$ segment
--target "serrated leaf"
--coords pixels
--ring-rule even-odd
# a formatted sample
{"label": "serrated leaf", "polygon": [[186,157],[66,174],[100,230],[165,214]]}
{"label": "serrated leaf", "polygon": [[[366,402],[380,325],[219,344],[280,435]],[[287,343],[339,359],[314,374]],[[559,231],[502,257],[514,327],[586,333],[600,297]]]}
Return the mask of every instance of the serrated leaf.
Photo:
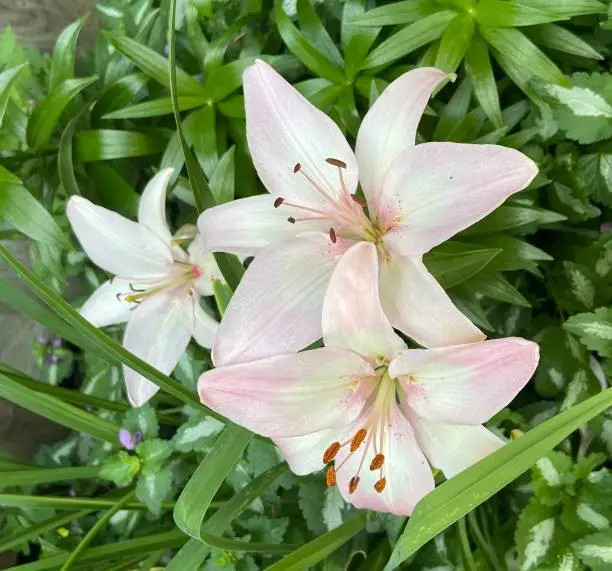
{"label": "serrated leaf", "polygon": [[326,488],[321,481],[311,480],[299,480],[299,488],[298,493],[299,499],[298,503],[308,529],[317,536],[325,533],[326,529],[321,516],[324,504]]}
{"label": "serrated leaf", "polygon": [[553,506],[558,504],[562,499],[565,493],[564,486],[572,483],[570,476],[572,465],[572,460],[566,455],[560,452],[553,452],[548,455],[539,459],[536,463],[532,470],[533,486],[535,496],[538,502],[547,506]]}
{"label": "serrated leaf", "polygon": [[138,408],[132,408],[125,413],[122,423],[123,427],[133,434],[140,430],[144,439],[152,439],[157,437],[159,433],[159,423],[157,419],[156,409],[148,403]]}
{"label": "serrated leaf", "polygon": [[275,544],[281,544],[288,528],[290,520],[286,517],[272,519],[261,515],[254,515],[244,520],[240,521],[240,526],[246,530],[258,536],[258,540],[268,543]]}
{"label": "serrated leaf", "polygon": [[561,103],[567,106],[576,116],[599,117],[612,118],[612,107],[602,96],[588,88],[580,87],[575,87],[567,88],[557,85],[551,84],[547,84],[545,88],[549,94],[556,98]]}
{"label": "serrated leaf", "polygon": [[328,530],[332,530],[343,524],[343,509],[345,506],[345,501],[335,485],[334,487],[328,487],[325,491],[322,513],[322,517],[327,529]]}
{"label": "serrated leaf", "polygon": [[158,439],[153,439],[149,440],[146,440],[137,445],[136,452],[141,459],[143,464],[143,470],[153,472],[159,470],[164,462],[172,455],[173,449],[170,441]]}
{"label": "serrated leaf", "polygon": [[522,511],[519,517],[515,537],[522,571],[532,571],[545,561],[550,554],[556,527],[555,517],[556,513],[554,508],[542,505],[532,500]]}
{"label": "serrated leaf", "polygon": [[607,357],[612,356],[612,308],[608,307],[601,307],[590,313],[583,313],[572,316],[565,322],[564,327],[572,333],[579,336],[582,342],[590,349],[594,351],[598,351],[600,355]]}
{"label": "serrated leaf", "polygon": [[205,445],[212,444],[211,437],[220,432],[224,425],[219,421],[211,417],[198,414],[182,425],[172,439],[172,443],[175,449],[181,452],[200,451]]}
{"label": "serrated leaf", "polygon": [[99,476],[102,479],[111,481],[120,487],[124,487],[130,484],[140,469],[140,462],[138,457],[130,455],[124,451],[120,451],[119,453],[105,460],[100,469]]}
{"label": "serrated leaf", "polygon": [[587,268],[571,261],[563,261],[564,272],[571,288],[571,292],[575,299],[587,310],[593,309],[595,304],[596,286]]}
{"label": "serrated leaf", "polygon": [[594,571],[608,571],[612,565],[612,528],[607,530],[587,536],[573,543],[572,547],[582,562],[589,566]]}
{"label": "serrated leaf", "polygon": [[168,495],[172,487],[172,475],[171,466],[167,466],[159,470],[142,472],[139,478],[135,489],[137,498],[146,505],[151,513],[156,516],[160,516],[162,512],[162,504]]}

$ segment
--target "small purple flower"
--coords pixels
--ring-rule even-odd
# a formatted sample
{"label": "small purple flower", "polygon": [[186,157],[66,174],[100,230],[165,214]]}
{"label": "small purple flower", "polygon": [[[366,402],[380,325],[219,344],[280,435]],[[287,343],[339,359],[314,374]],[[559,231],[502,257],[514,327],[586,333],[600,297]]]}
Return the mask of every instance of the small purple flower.
{"label": "small purple flower", "polygon": [[51,342],[51,346],[54,348],[58,348],[62,347],[63,342],[62,338],[53,338],[53,340]]}
{"label": "small purple flower", "polygon": [[52,366],[50,365],[55,365],[59,362],[60,358],[57,356],[53,354],[46,354],[44,358],[44,363],[47,365]]}
{"label": "small purple flower", "polygon": [[612,232],[612,221],[608,221],[601,224],[600,228],[600,232],[603,234]]}
{"label": "small purple flower", "polygon": [[124,428],[121,428],[119,434],[119,440],[122,446],[127,450],[135,450],[138,445],[142,439],[142,434],[140,431],[136,431],[133,435],[130,431]]}

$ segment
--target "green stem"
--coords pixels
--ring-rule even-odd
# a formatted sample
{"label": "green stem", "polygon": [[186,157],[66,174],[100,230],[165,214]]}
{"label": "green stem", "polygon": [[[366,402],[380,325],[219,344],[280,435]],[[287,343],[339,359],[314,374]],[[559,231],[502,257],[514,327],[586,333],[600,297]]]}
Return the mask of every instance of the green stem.
{"label": "green stem", "polygon": [[502,571],[502,568],[494,551],[491,547],[492,544],[490,540],[485,537],[479,525],[474,510],[467,515],[468,522],[470,526],[471,533],[484,559],[486,560],[488,568],[497,571]]}
{"label": "green stem", "polygon": [[41,469],[32,469],[7,472],[3,472],[0,482],[0,489],[19,486],[43,484],[61,481],[66,481],[76,479],[92,479],[97,477],[101,468],[98,466],[81,466],[79,467]]}
{"label": "green stem", "polygon": [[461,552],[466,571],[476,571],[477,569],[475,560],[470,545],[466,527],[466,520],[464,516],[457,523],[459,535]]}
{"label": "green stem", "polygon": [[101,517],[83,538],[61,568],[60,571],[69,571],[77,559],[100,532],[106,527],[113,515],[123,508],[135,495],[135,491],[131,490]]}

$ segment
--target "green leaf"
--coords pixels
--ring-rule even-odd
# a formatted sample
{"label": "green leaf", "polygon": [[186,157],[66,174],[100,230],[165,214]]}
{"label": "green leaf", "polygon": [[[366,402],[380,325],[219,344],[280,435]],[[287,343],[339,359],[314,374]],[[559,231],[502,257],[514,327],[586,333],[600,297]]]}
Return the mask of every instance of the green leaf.
{"label": "green leaf", "polygon": [[275,9],[274,13],[276,21],[277,30],[290,51],[309,69],[317,76],[327,79],[334,83],[342,84],[345,80],[344,75],[341,70],[324,55],[319,50],[313,46],[307,37],[295,27],[284,11],[281,0],[275,0]]}
{"label": "green leaf", "polygon": [[340,526],[320,536],[314,540],[304,545],[271,566],[267,567],[266,571],[302,571],[303,569],[310,568],[324,559],[358,533],[365,527],[367,514],[363,512]]}
{"label": "green leaf", "polygon": [[108,85],[100,92],[92,109],[92,122],[95,124],[99,123],[101,117],[119,109],[126,107],[147,84],[149,79],[144,73],[138,72],[123,77],[112,84]]}
{"label": "green leaf", "polygon": [[77,160],[81,162],[89,162],[150,155],[161,153],[165,147],[165,139],[155,138],[139,132],[107,129],[81,131],[77,132],[74,138],[74,145]]}
{"label": "green leaf", "polygon": [[366,28],[356,23],[360,16],[364,14],[364,10],[365,0],[349,0],[344,3],[341,28],[341,43],[344,51],[345,61],[344,67],[347,78],[353,80],[357,74],[363,61],[367,55],[380,30],[379,27]]}
{"label": "green leaf", "polygon": [[235,146],[232,146],[221,158],[212,172],[209,182],[210,188],[215,200],[216,204],[222,204],[234,200],[235,184]]}
{"label": "green leaf", "polygon": [[140,200],[140,196],[113,167],[106,163],[100,162],[89,164],[87,169],[88,173],[94,184],[100,205],[129,217],[136,218]]}
{"label": "green leaf", "polygon": [[355,17],[351,22],[356,25],[375,27],[389,25],[396,25],[412,23],[439,10],[439,6],[429,0],[406,0],[378,7],[368,11],[359,16]]}
{"label": "green leaf", "polygon": [[548,0],[520,0],[520,3],[525,6],[539,10],[551,12],[560,18],[570,18],[574,16],[601,13],[605,13],[606,9],[605,5],[601,2],[597,0],[560,0],[552,3]]}
{"label": "green leaf", "polygon": [[21,73],[27,68],[27,64],[22,64],[5,70],[0,73],[0,127],[2,125],[8,102],[13,88],[18,80]]}
{"label": "green leaf", "polygon": [[567,19],[567,16],[560,16],[552,11],[544,8],[540,9],[530,6],[521,0],[515,0],[511,2],[503,0],[480,0],[474,7],[473,12],[474,16],[478,23],[485,26],[497,28],[502,27],[512,28],[523,26],[529,26],[554,21]]}
{"label": "green leaf", "polygon": [[9,375],[0,373],[0,396],[24,408],[78,432],[82,432],[103,440],[113,443],[117,442],[119,426],[114,423],[67,403],[53,396],[41,393],[21,385],[18,381],[11,379]]}
{"label": "green leaf", "polygon": [[[130,38],[123,36],[111,36],[110,40],[115,48],[131,60],[147,75],[162,85],[168,88],[170,87],[170,80],[168,72],[169,66],[169,60],[146,46]],[[177,89],[178,95],[185,96],[192,95],[199,96],[205,95],[204,87],[183,70],[176,67],[176,73]]]}
{"label": "green leaf", "polygon": [[368,69],[389,64],[394,61],[439,38],[448,25],[455,17],[457,13],[446,10],[422,18],[404,28],[390,37],[372,50],[362,65],[362,69]]}
{"label": "green leaf", "polygon": [[[168,97],[158,99],[135,104],[112,111],[102,116],[102,119],[109,120],[146,118],[167,115],[173,113],[172,100]],[[206,105],[208,100],[201,96],[183,96],[178,98],[178,107],[180,111],[188,110]]]}
{"label": "green leaf", "polygon": [[574,550],[582,562],[590,567],[591,571],[605,571],[609,570],[612,563],[612,528],[586,536],[572,544]]}
{"label": "green leaf", "polygon": [[55,44],[51,58],[48,82],[49,92],[58,86],[64,81],[73,78],[75,74],[75,64],[77,43],[79,34],[86,19],[86,16],[77,20],[65,28],[59,36]]}
{"label": "green leaf", "polygon": [[475,508],[525,471],[541,457],[546,454],[575,430],[605,410],[612,405],[612,389],[608,389],[565,411],[546,421],[538,426],[444,483],[418,503],[406,528],[396,545],[386,569],[394,569],[430,540],[467,513]]}
{"label": "green leaf", "polygon": [[297,0],[297,16],[301,31],[310,42],[314,46],[321,52],[323,56],[333,64],[341,69],[344,67],[344,61],[340,52],[332,39],[323,25],[316,11],[309,0]]}
{"label": "green leaf", "polygon": [[563,74],[553,62],[519,30],[508,28],[490,28],[480,25],[480,33],[493,49],[495,57],[500,65],[512,80],[531,98],[535,95],[530,83],[533,77],[538,77],[547,82],[563,84],[567,82]]}
{"label": "green leaf", "polygon": [[612,308],[606,307],[601,307],[590,313],[583,313],[572,316],[565,322],[564,327],[569,331],[579,337],[583,344],[587,346],[590,350],[599,352],[599,354],[605,357],[612,357]]}
{"label": "green leaf", "polygon": [[207,445],[211,443],[213,436],[218,434],[224,425],[219,421],[215,419],[201,414],[197,414],[188,421],[182,424],[172,439],[172,444],[177,451],[183,452],[200,451]]}
{"label": "green leaf", "polygon": [[435,63],[436,67],[448,73],[454,72],[462,61],[470,45],[474,30],[474,22],[472,18],[469,14],[458,14],[449,24],[442,34]]}
{"label": "green leaf", "polygon": [[148,403],[144,405],[136,408],[131,408],[124,416],[121,425],[133,434],[138,431],[140,431],[144,440],[157,438],[159,431],[159,423],[157,417],[155,408]]}
{"label": "green leaf", "polygon": [[81,194],[79,189],[74,170],[73,155],[73,140],[75,131],[78,124],[89,107],[87,103],[73,116],[61,134],[58,153],[58,172],[62,186],[67,196],[77,195]]}
{"label": "green leaf", "polygon": [[538,26],[531,26],[524,31],[530,39],[535,43],[551,49],[591,59],[602,60],[603,56],[598,52],[588,43],[578,36],[561,26],[554,24],[546,24]]}
{"label": "green leaf", "polygon": [[138,473],[141,465],[138,457],[129,454],[125,451],[121,450],[117,454],[106,459],[102,464],[99,475],[101,479],[110,481],[120,487],[124,487],[130,485],[135,477]]}
{"label": "green leaf", "polygon": [[48,143],[62,113],[70,101],[75,97],[84,89],[99,79],[94,75],[93,77],[66,80],[56,87],[41,101],[36,106],[33,111],[27,126],[27,137],[28,145],[37,151]]}
{"label": "green leaf", "polygon": [[483,270],[501,251],[500,249],[475,249],[470,251],[456,252],[448,252],[437,250],[430,253],[425,256],[425,262],[429,270],[436,278],[439,283],[446,289],[453,287],[471,278]]}
{"label": "green leaf", "polygon": [[166,460],[172,455],[173,449],[171,442],[166,440],[156,438],[154,439],[146,440],[138,444],[136,451],[143,462],[143,471],[155,472],[159,470],[164,462]]}
{"label": "green leaf", "polygon": [[532,224],[544,225],[562,221],[566,219],[566,217],[558,213],[542,209],[514,206],[501,206],[488,216],[468,229],[464,231],[465,235],[486,234],[499,231],[513,229]]}
{"label": "green leaf", "polygon": [[514,288],[502,274],[485,272],[470,279],[464,286],[471,290],[495,300],[523,307],[530,307],[531,305],[515,287]]}
{"label": "green leaf", "polygon": [[548,558],[552,548],[556,526],[554,509],[532,501],[522,510],[518,520],[515,537],[521,568],[525,571],[533,571]]}
{"label": "green leaf", "polygon": [[229,473],[234,467],[253,437],[252,433],[245,429],[232,424],[228,424],[215,443],[213,447],[198,467],[184,488],[178,500],[173,514],[175,523],[182,531],[195,539],[201,540],[201,527],[213,498]]}
{"label": "green leaf", "polygon": [[3,472],[0,484],[0,489],[22,486],[45,484],[64,481],[69,481],[75,479],[92,479],[98,477],[100,470],[100,466],[82,466],[78,467],[41,469],[31,469],[19,471]]}
{"label": "green leaf", "polygon": [[162,503],[168,495],[172,486],[172,470],[170,465],[157,470],[144,472],[139,476],[136,488],[136,495],[139,500],[146,505],[152,514],[159,517],[162,512]]}
{"label": "green leaf", "polygon": [[491,65],[488,48],[487,44],[479,33],[474,33],[470,46],[466,53],[465,62],[467,72],[471,79],[475,95],[478,102],[489,119],[495,127],[500,128],[504,126],[504,122],[501,111],[498,91],[497,86]]}
{"label": "green leaf", "polygon": [[[0,218],[24,234],[36,241],[44,243],[54,247],[65,248],[70,247],[66,236],[62,232],[52,216],[32,195],[29,191],[20,184],[8,182],[0,178]],[[0,177],[4,177],[7,172],[0,166]]]}
{"label": "green leaf", "polygon": [[547,84],[544,89],[553,97],[562,104],[568,107],[574,115],[581,117],[603,117],[608,119],[612,118],[612,106],[602,96],[588,88],[582,87],[575,87],[567,88],[553,84]]}

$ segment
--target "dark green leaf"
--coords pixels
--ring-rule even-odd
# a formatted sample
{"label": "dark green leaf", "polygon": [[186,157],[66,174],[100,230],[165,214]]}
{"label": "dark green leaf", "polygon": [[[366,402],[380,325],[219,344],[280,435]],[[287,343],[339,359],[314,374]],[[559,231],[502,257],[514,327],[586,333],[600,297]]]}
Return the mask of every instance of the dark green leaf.
{"label": "dark green leaf", "polygon": [[108,129],[78,131],[74,138],[74,146],[77,160],[81,162],[88,162],[149,155],[161,153],[165,146],[165,140],[154,138],[139,132]]}
{"label": "dark green leaf", "polygon": [[406,0],[404,1],[391,3],[387,5],[378,7],[368,11],[354,18],[351,22],[356,25],[375,27],[389,25],[396,25],[412,23],[434,13],[441,8],[429,0]]}
{"label": "dark green leaf", "polygon": [[341,54],[336,45],[329,35],[322,23],[314,8],[309,0],[297,0],[297,16],[301,31],[310,42],[314,46],[333,64],[342,69],[344,66],[344,61]]}
{"label": "dark green leaf", "polygon": [[75,74],[75,64],[77,43],[80,32],[86,19],[86,16],[77,20],[65,28],[59,36],[55,44],[51,58],[51,62],[49,74],[49,92],[59,85],[64,81],[73,78]]}
{"label": "dark green leaf", "polygon": [[450,73],[455,71],[465,56],[471,42],[474,29],[474,23],[472,17],[467,14],[459,14],[452,20],[444,31],[441,37],[435,63],[435,67]]}
{"label": "dark green leaf", "polygon": [[473,10],[474,16],[478,23],[485,26],[497,28],[500,27],[506,27],[511,28],[521,26],[527,26],[559,20],[568,19],[564,16],[560,16],[545,8],[539,9],[530,6],[520,0],[514,0],[510,2],[503,0],[480,0],[475,6]]}
{"label": "dark green leaf", "polygon": [[[167,115],[173,113],[172,103],[171,98],[166,97],[160,99],[142,102],[115,110],[102,116],[102,119],[110,120],[146,118]],[[207,99],[201,96],[183,96],[178,98],[178,108],[182,111],[187,110],[206,105]]]}
{"label": "dark green leaf", "polygon": [[27,66],[27,64],[22,64],[5,70],[0,73],[0,127],[2,125],[8,102],[11,95],[12,88],[14,87],[20,75]]}
{"label": "dark green leaf", "polygon": [[457,285],[482,271],[502,250],[496,249],[476,249],[476,250],[460,252],[453,252],[435,251],[428,254],[425,258],[426,265],[442,286],[447,289]]}
{"label": "dark green leaf", "polygon": [[601,60],[605,58],[588,43],[578,36],[561,26],[554,24],[545,24],[543,25],[530,27],[524,31],[530,39],[535,43],[542,46],[559,51],[591,59]]}

